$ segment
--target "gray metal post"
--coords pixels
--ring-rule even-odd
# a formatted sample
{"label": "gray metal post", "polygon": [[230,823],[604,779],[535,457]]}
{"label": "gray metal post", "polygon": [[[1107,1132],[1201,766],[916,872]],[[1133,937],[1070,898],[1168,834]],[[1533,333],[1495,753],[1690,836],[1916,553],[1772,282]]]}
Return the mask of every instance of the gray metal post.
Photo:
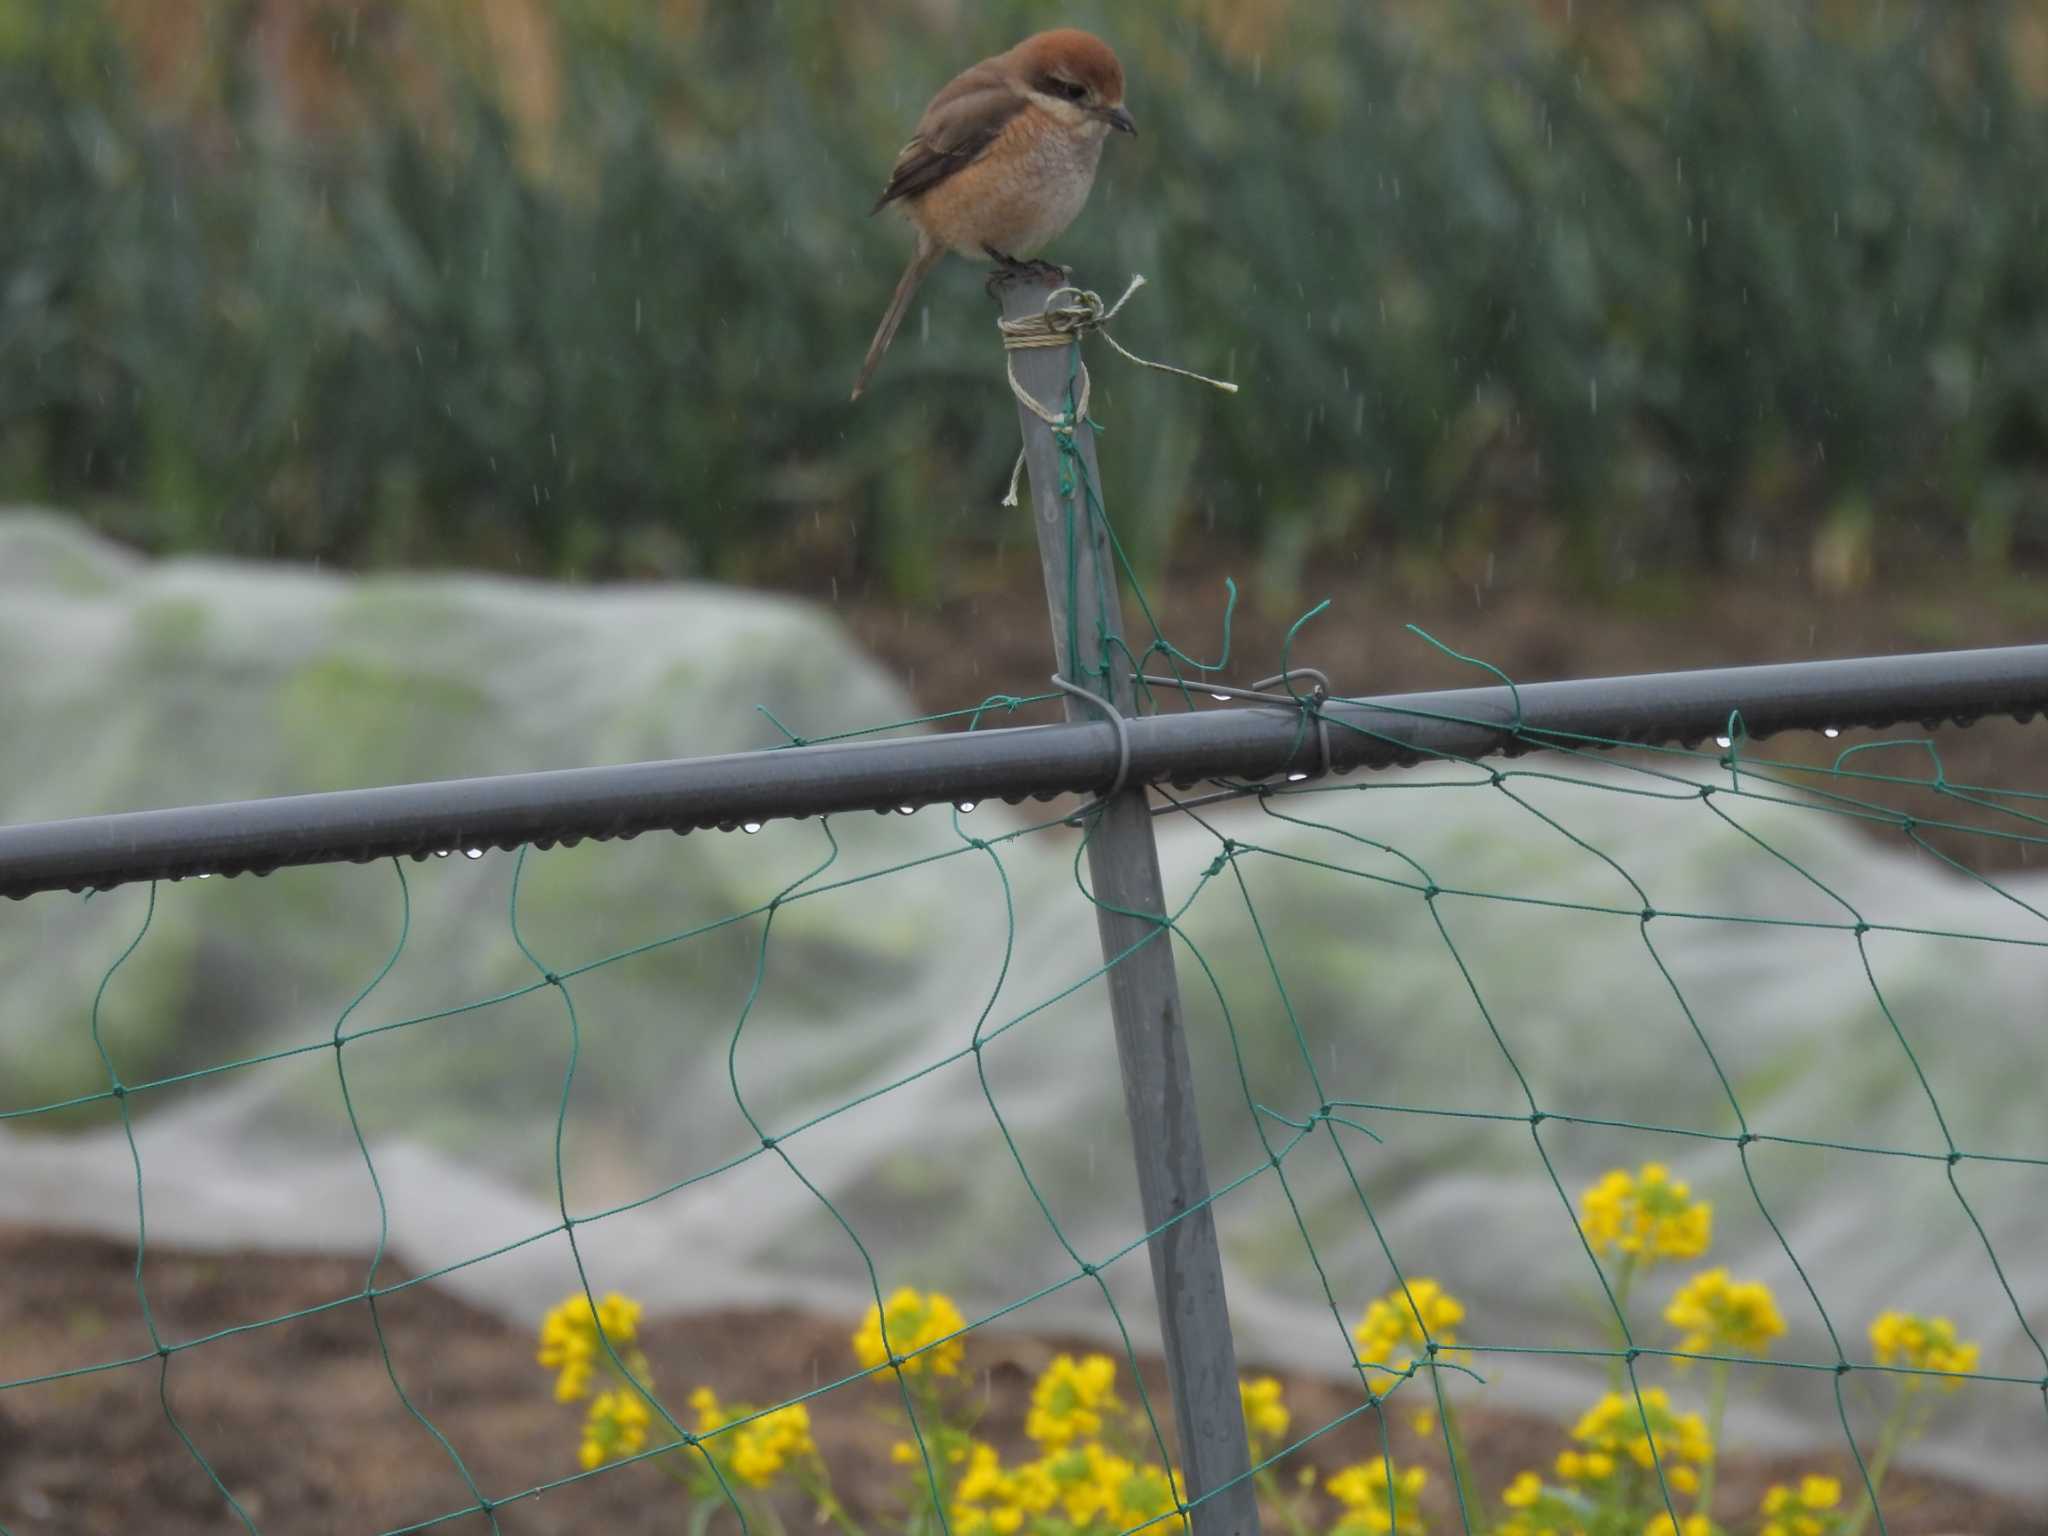
{"label": "gray metal post", "polygon": [[[1195,1536],[1254,1536],[1259,1527],[1225,1291],[1198,1125],[1171,940],[1146,914],[1166,913],[1146,788],[1134,782],[1106,804],[1088,845],[1089,862],[1104,961],[1124,954],[1106,973],[1145,1224],[1159,1230],[1148,1245],[1188,1499],[1207,1497],[1190,1512]],[[1100,642],[1122,637],[1119,591],[1106,532],[1090,515],[1081,487],[1074,490],[1071,520],[1060,493],[1060,448],[1049,426],[1020,403],[1018,408],[1059,671],[1063,678],[1105,694],[1123,715],[1135,713],[1128,655]],[[1012,352],[1018,384],[1049,410],[1063,410],[1071,365],[1068,347]],[[1044,279],[1015,277],[998,283],[1006,320],[1041,314],[1055,286]],[[1092,435],[1085,427],[1074,439],[1088,483],[1101,488]],[[1101,715],[1083,699],[1066,700],[1069,720],[1096,720]],[[1083,655],[1069,655],[1069,613],[1080,616],[1073,632]]]}

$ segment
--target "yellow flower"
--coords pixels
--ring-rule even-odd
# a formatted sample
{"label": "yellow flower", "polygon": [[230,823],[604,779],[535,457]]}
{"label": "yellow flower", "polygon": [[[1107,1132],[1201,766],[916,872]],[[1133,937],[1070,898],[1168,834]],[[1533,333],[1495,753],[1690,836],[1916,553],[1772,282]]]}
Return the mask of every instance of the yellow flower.
{"label": "yellow flower", "polygon": [[697,1420],[695,1429],[698,1434],[708,1434],[722,1428],[729,1416],[720,1406],[713,1390],[707,1386],[701,1386],[692,1391],[687,1401]]}
{"label": "yellow flower", "polygon": [[1785,1485],[1771,1485],[1760,1503],[1760,1511],[1766,1518],[1759,1530],[1759,1536],[1825,1536],[1837,1526],[1831,1513],[1840,1502],[1842,1491],[1840,1482],[1831,1476],[1807,1474],[1796,1489]]}
{"label": "yellow flower", "polygon": [[[967,1501],[986,1500],[998,1487],[1002,1476],[998,1453],[993,1446],[977,1442],[971,1447],[967,1470],[956,1489],[957,1497]],[[914,1459],[914,1452],[912,1457],[900,1457],[901,1461]]]}
{"label": "yellow flower", "polygon": [[1068,1523],[1079,1528],[1098,1521],[1111,1530],[1128,1529],[1175,1510],[1177,1502],[1164,1469],[1154,1464],[1136,1464],[1092,1442],[1051,1454],[1021,1472],[1025,1475],[1043,1478],[1055,1492],[1057,1502]]}
{"label": "yellow flower", "polygon": [[1283,1385],[1274,1376],[1240,1380],[1240,1396],[1249,1439],[1254,1446],[1273,1446],[1284,1440],[1291,1422],[1291,1414],[1283,1402]]}
{"label": "yellow flower", "polygon": [[1053,1514],[1070,1526],[1120,1530],[1142,1525],[1174,1510],[1179,1505],[1165,1470],[1157,1465],[1132,1463],[1093,1441],[1055,1451],[1013,1469],[1005,1469],[995,1448],[979,1442],[972,1446],[966,1469],[955,1488],[950,1520],[959,1536],[1010,1536],[1032,1521]]}
{"label": "yellow flower", "polygon": [[1393,1510],[1388,1509],[1389,1465],[1383,1461],[1369,1461],[1346,1467],[1326,1480],[1325,1490],[1344,1510],[1331,1536],[1386,1536],[1390,1529],[1398,1536],[1407,1536],[1425,1531],[1418,1500],[1428,1478],[1425,1469],[1419,1466],[1393,1471]]}
{"label": "yellow flower", "polygon": [[1810,1509],[1828,1509],[1838,1504],[1841,1498],[1842,1490],[1839,1480],[1831,1476],[1808,1474],[1801,1479],[1798,1495],[1800,1503]]}
{"label": "yellow flower", "polygon": [[1597,1255],[1614,1250],[1648,1265],[1663,1259],[1695,1258],[1706,1250],[1711,1236],[1711,1204],[1692,1200],[1688,1183],[1673,1179],[1664,1164],[1646,1163],[1633,1176],[1623,1169],[1612,1169],[1582,1194],[1580,1221],[1586,1240]]}
{"label": "yellow flower", "polygon": [[1517,1475],[1502,1494],[1503,1502],[1511,1508],[1521,1509],[1533,1505],[1541,1495],[1543,1486],[1541,1476],[1533,1470],[1524,1470]]}
{"label": "yellow flower", "polygon": [[872,1370],[888,1362],[892,1348],[906,1374],[930,1373],[941,1377],[957,1374],[965,1349],[957,1335],[965,1330],[965,1320],[952,1299],[937,1291],[922,1294],[910,1287],[902,1287],[888,1298],[886,1309],[871,1305],[864,1321],[851,1342],[864,1368]]}
{"label": "yellow flower", "polygon": [[607,1391],[596,1396],[591,1403],[583,1426],[579,1460],[586,1470],[594,1469],[608,1461],[632,1455],[645,1447],[650,1414],[645,1401],[637,1392]]}
{"label": "yellow flower", "polygon": [[1492,1529],[1496,1536],[1586,1536],[1587,1530],[1584,1513],[1574,1501],[1538,1493],[1529,1506],[1510,1510]]}
{"label": "yellow flower", "polygon": [[[1565,1450],[1556,1461],[1559,1478],[1570,1483],[1600,1483],[1611,1477],[1622,1456],[1644,1470],[1661,1464],[1666,1481],[1676,1490],[1690,1493],[1698,1487],[1695,1469],[1713,1459],[1713,1449],[1700,1414],[1672,1412],[1664,1389],[1653,1387],[1642,1390],[1640,1411],[1634,1397],[1608,1393],[1581,1417],[1571,1435],[1586,1450]],[[1651,1433],[1642,1432],[1646,1416]]]}
{"label": "yellow flower", "polygon": [[1026,1426],[1027,1436],[1048,1449],[1061,1449],[1080,1439],[1091,1438],[1101,1432],[1103,1411],[1118,1407],[1114,1392],[1116,1364],[1108,1355],[1090,1354],[1077,1361],[1067,1353],[1056,1356],[1034,1385]]}
{"label": "yellow flower", "polygon": [[1647,1523],[1643,1536],[1712,1536],[1712,1527],[1707,1515],[1696,1513],[1688,1516],[1681,1522],[1675,1522],[1669,1512],[1659,1512]]}
{"label": "yellow flower", "polygon": [[1431,1341],[1445,1347],[1455,1342],[1455,1326],[1465,1318],[1465,1308],[1433,1279],[1418,1278],[1372,1301],[1354,1333],[1360,1363],[1372,1367],[1380,1374],[1406,1372],[1419,1352]]}
{"label": "yellow flower", "polygon": [[[706,1447],[735,1478],[755,1488],[767,1488],[790,1461],[816,1452],[808,1412],[804,1404],[793,1404],[751,1417],[755,1410],[740,1404],[721,1405],[711,1387],[701,1386],[691,1392],[687,1402],[696,1417],[695,1432],[707,1438]],[[892,1449],[892,1459],[903,1462],[908,1445],[900,1444]]]}
{"label": "yellow flower", "polygon": [[[1760,1282],[1733,1282],[1723,1267],[1701,1272],[1680,1288],[1664,1312],[1666,1323],[1684,1332],[1678,1348],[1689,1353],[1714,1352],[1762,1353],[1768,1350],[1770,1340],[1787,1331],[1769,1288]],[[1691,1363],[1682,1359],[1677,1362],[1681,1367]]]}
{"label": "yellow flower", "polygon": [[1612,1476],[1615,1466],[1614,1456],[1604,1451],[1584,1453],[1568,1449],[1559,1453],[1555,1465],[1559,1477],[1568,1482],[1601,1482]]}
{"label": "yellow flower", "polygon": [[585,1292],[573,1293],[545,1315],[539,1330],[538,1364],[558,1372],[554,1394],[559,1402],[576,1401],[589,1393],[597,1367],[611,1363],[598,1334],[600,1327],[630,1374],[642,1382],[649,1380],[645,1358],[634,1345],[642,1306],[614,1291],[594,1307]]}
{"label": "yellow flower", "polygon": [[[1979,1345],[1958,1340],[1955,1325],[1945,1316],[1926,1317],[1887,1310],[1871,1323],[1868,1334],[1879,1365],[1899,1364],[1923,1370],[1957,1374],[1975,1371],[1979,1361]],[[1922,1379],[1910,1376],[1904,1380],[1908,1390],[1919,1388]],[[1961,1383],[1953,1380],[1942,1385],[1953,1392]]]}
{"label": "yellow flower", "polygon": [[727,1459],[734,1477],[754,1488],[767,1488],[790,1461],[815,1452],[807,1408],[802,1404],[792,1404],[756,1417],[732,1431],[732,1442]]}

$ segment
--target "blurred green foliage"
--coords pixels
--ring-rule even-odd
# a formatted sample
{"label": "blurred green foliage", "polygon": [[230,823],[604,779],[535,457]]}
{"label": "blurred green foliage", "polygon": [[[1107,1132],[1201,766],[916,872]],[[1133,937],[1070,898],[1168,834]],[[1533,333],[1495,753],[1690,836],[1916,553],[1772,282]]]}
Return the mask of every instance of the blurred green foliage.
{"label": "blurred green foliage", "polygon": [[1012,525],[993,505],[1017,439],[979,275],[952,263],[930,285],[868,398],[845,394],[909,241],[866,207],[927,95],[963,64],[1057,19],[1096,26],[1124,55],[1142,137],[1110,144],[1093,204],[1056,253],[1111,297],[1133,270],[1153,279],[1118,327],[1138,351],[1241,380],[1238,398],[1097,361],[1109,503],[1146,561],[1210,529],[1253,542],[1283,574],[1330,548],[1405,550],[1455,565],[1500,545],[1594,581],[1652,567],[1793,551],[1825,580],[1963,545],[1993,564],[2048,552],[2048,14],[2027,1],[1455,0],[1367,5],[1215,0],[1153,5],[723,3],[719,0],[0,0],[0,496],[70,503],[143,545],[336,559],[758,576],[824,557],[910,599],[930,592],[937,546],[974,548]]}

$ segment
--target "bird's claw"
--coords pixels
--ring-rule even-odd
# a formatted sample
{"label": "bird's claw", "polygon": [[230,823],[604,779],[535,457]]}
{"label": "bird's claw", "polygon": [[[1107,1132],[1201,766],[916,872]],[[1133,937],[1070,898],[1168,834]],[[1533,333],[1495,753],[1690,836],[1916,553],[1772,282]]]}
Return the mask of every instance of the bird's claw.
{"label": "bird's claw", "polygon": [[1034,282],[1060,286],[1066,283],[1070,275],[1068,268],[1043,260],[1022,261],[990,246],[984,246],[984,250],[996,264],[985,285],[992,296],[1012,282]]}

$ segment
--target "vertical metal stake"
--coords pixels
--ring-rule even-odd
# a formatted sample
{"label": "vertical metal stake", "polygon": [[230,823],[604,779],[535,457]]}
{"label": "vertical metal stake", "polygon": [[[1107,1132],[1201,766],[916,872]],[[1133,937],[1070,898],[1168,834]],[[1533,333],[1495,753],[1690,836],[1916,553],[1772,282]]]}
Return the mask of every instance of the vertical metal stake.
{"label": "vertical metal stake", "polygon": [[[1142,914],[1166,914],[1147,790],[1128,786],[1104,807],[1088,846],[1104,961],[1153,936],[1110,968],[1106,975],[1146,1227],[1157,1232],[1148,1245],[1184,1474],[1194,1536],[1256,1536],[1259,1526],[1232,1340],[1170,937]],[[1060,675],[1110,700],[1126,716],[1136,711],[1129,656],[1121,647],[1120,590],[1106,533],[1091,516],[1081,484],[1074,485],[1071,522],[1060,493],[1060,449],[1050,428],[1020,403],[1018,408]],[[1068,346],[1012,352],[1018,383],[1050,411],[1064,410],[1072,362]],[[998,283],[1006,319],[1040,314],[1055,286],[1035,276]],[[1101,488],[1092,433],[1083,426],[1073,438],[1089,483]],[[1069,720],[1100,719],[1087,702],[1067,698]],[[1081,656],[1069,656],[1069,613]],[[1070,592],[1069,528],[1075,545]]]}

